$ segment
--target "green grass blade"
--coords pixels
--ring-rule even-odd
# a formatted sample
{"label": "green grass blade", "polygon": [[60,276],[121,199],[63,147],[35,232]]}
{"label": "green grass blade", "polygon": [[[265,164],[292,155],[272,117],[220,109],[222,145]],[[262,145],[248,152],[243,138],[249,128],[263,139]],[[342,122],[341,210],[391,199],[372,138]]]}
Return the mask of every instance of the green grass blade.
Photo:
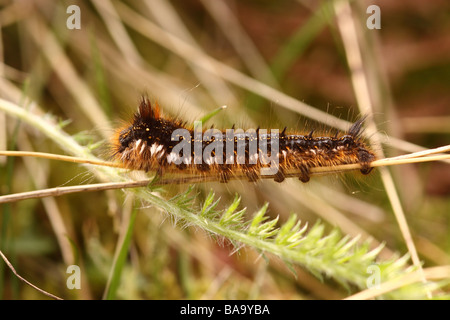
{"label": "green grass blade", "polygon": [[119,288],[122,272],[125,265],[128,252],[133,232],[135,219],[137,214],[137,210],[133,210],[131,214],[130,220],[123,240],[120,247],[119,251],[114,260],[107,286],[104,295],[104,299],[108,300],[112,300],[116,298],[117,289]]}

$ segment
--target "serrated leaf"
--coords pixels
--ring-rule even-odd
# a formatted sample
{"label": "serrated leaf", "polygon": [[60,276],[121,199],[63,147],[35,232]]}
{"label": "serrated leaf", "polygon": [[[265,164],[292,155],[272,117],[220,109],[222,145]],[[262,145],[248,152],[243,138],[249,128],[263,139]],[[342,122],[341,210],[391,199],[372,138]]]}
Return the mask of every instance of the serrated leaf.
{"label": "serrated leaf", "polygon": [[306,230],[307,224],[300,230],[301,221],[297,219],[297,215],[291,215],[289,219],[282,225],[275,239],[275,243],[288,246],[290,248],[294,247],[301,243],[303,234]]}
{"label": "serrated leaf", "polygon": [[249,228],[249,232],[255,228],[262,222],[268,218],[265,214],[267,210],[268,206],[268,203],[266,203],[256,214],[253,218],[252,220]]}
{"label": "serrated leaf", "polygon": [[228,208],[224,214],[224,216],[230,215],[236,210],[240,203],[241,199],[239,195],[237,194],[236,194],[234,199],[232,203]]}
{"label": "serrated leaf", "polygon": [[220,225],[225,226],[229,226],[227,227],[233,226],[240,225],[244,226],[243,220],[246,210],[245,208],[237,212],[227,215],[224,214],[221,218],[219,222]]}
{"label": "serrated leaf", "polygon": [[201,211],[200,216],[204,217],[210,215],[210,216],[214,216],[215,214],[214,210],[220,201],[220,198],[215,201],[214,200],[215,195],[214,192],[210,191],[204,203]]}
{"label": "serrated leaf", "polygon": [[270,237],[276,234],[278,230],[274,228],[274,227],[278,221],[279,217],[278,215],[275,219],[262,223],[262,222],[268,219],[268,217],[264,215],[265,209],[264,212],[260,210],[252,221],[252,222],[248,231],[248,234],[263,239]]}

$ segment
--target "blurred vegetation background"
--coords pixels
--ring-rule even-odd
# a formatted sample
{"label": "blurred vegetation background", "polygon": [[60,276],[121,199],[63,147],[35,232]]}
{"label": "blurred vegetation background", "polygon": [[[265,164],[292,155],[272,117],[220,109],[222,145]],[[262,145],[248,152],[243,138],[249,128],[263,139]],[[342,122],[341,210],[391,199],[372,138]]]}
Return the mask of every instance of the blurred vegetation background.
{"label": "blurred vegetation background", "polygon": [[[63,129],[83,145],[92,146],[100,157],[105,158],[108,138],[120,121],[133,115],[142,93],[158,101],[164,114],[194,121],[222,105],[228,106],[205,125],[219,128],[236,127],[286,128],[297,131],[319,128],[327,132],[331,126],[342,127],[338,119],[353,121],[368,109],[384,138],[382,149],[389,156],[415,151],[417,147],[432,148],[450,144],[450,3],[444,0],[426,1],[352,1],[350,5],[362,55],[363,70],[370,89],[371,104],[360,107],[354,82],[355,72],[348,66],[349,52],[344,42],[345,34],[338,21],[339,4],[332,1],[183,0],[103,1],[0,0],[0,97],[27,108],[29,98],[37,103],[43,117],[51,116],[65,125]],[[29,200],[0,206],[0,248],[21,275],[38,287],[64,298],[99,299],[103,297],[121,230],[133,210],[138,210],[127,260],[121,275],[117,299],[334,299],[346,297],[350,293],[333,281],[321,281],[300,267],[294,267],[296,274],[277,259],[261,259],[259,253],[245,247],[236,252],[234,247],[147,205],[120,191],[83,193],[53,198]],[[305,186],[295,179],[278,184],[268,180],[254,184],[245,181],[200,184],[195,187],[199,203],[211,189],[228,204],[238,192],[242,197],[241,205],[252,213],[269,201],[269,215],[284,221],[293,213],[312,226],[318,220],[341,229],[343,233],[386,244],[383,256],[408,252],[379,176],[376,172],[366,178],[357,175],[314,178]],[[390,167],[420,259],[425,267],[450,265],[450,167],[447,162]],[[0,195],[60,186],[95,182],[96,178],[83,166],[40,159],[0,158]],[[0,112],[0,149],[63,153],[54,143],[35,130]],[[4,299],[43,299],[47,297],[18,280],[4,264],[0,262],[0,297]],[[66,269],[69,264],[79,264],[82,270],[81,290],[68,290]],[[366,8],[373,3],[381,8],[381,29],[368,30]],[[73,13],[66,11],[70,5],[80,6],[81,29],[68,30],[66,23]],[[163,196],[168,197],[188,188],[182,185],[165,188]],[[304,104],[325,113],[313,114]]]}

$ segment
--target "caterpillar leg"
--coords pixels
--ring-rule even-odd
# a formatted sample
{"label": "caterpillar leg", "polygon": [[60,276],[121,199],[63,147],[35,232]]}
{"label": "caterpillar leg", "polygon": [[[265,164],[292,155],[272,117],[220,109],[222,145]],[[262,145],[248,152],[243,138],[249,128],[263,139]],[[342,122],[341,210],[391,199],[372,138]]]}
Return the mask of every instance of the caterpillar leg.
{"label": "caterpillar leg", "polygon": [[360,170],[362,174],[366,175],[370,173],[372,171],[373,167],[370,166],[370,162],[374,161],[375,160],[375,156],[371,153],[364,149],[360,149],[358,152],[358,158],[360,162],[361,168]]}
{"label": "caterpillar leg", "polygon": [[309,182],[310,178],[310,170],[308,166],[303,164],[299,166],[300,172],[299,176],[299,180],[303,182],[304,183]]}
{"label": "caterpillar leg", "polygon": [[284,181],[285,180],[285,176],[284,172],[282,168],[278,168],[278,172],[276,173],[274,177],[274,181],[280,183]]}
{"label": "caterpillar leg", "polygon": [[368,174],[373,170],[373,167],[370,167],[369,163],[361,163],[361,167],[360,171],[363,175],[367,175]]}

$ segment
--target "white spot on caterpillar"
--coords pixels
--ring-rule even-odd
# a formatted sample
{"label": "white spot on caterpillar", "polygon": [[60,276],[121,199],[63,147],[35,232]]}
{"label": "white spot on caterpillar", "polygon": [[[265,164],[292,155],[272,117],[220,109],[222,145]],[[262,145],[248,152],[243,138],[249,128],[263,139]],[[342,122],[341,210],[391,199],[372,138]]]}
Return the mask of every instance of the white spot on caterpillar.
{"label": "white spot on caterpillar", "polygon": [[136,149],[138,149],[140,144],[142,141],[141,139],[137,140],[135,144],[136,144],[135,148],[136,146]]}
{"label": "white spot on caterpillar", "polygon": [[158,159],[162,157],[163,157],[163,156],[165,153],[164,149],[163,151],[158,154],[157,157]]}
{"label": "white spot on caterpillar", "polygon": [[150,149],[151,155],[152,156],[157,152],[161,150],[163,147],[163,146],[156,143],[153,143]]}
{"label": "white spot on caterpillar", "polygon": [[190,156],[185,158],[184,157],[183,161],[186,165],[191,164],[192,157]]}
{"label": "white spot on caterpillar", "polygon": [[205,163],[209,165],[211,165],[213,163],[213,159],[210,157],[206,159],[205,158]]}
{"label": "white spot on caterpillar", "polygon": [[252,164],[256,164],[259,156],[258,153],[255,153],[251,155],[249,159],[249,162]]}
{"label": "white spot on caterpillar", "polygon": [[283,157],[286,158],[287,156],[287,151],[286,150],[282,150]]}
{"label": "white spot on caterpillar", "polygon": [[167,157],[167,161],[169,164],[175,161],[178,157],[178,156],[175,152],[171,152]]}
{"label": "white spot on caterpillar", "polygon": [[123,161],[128,158],[129,152],[129,150],[127,150],[123,152],[121,156],[121,160]]}
{"label": "white spot on caterpillar", "polygon": [[[146,143],[143,143],[141,147],[141,149],[139,153],[140,154],[142,154],[146,146]],[[140,139],[139,141],[141,141]]]}

